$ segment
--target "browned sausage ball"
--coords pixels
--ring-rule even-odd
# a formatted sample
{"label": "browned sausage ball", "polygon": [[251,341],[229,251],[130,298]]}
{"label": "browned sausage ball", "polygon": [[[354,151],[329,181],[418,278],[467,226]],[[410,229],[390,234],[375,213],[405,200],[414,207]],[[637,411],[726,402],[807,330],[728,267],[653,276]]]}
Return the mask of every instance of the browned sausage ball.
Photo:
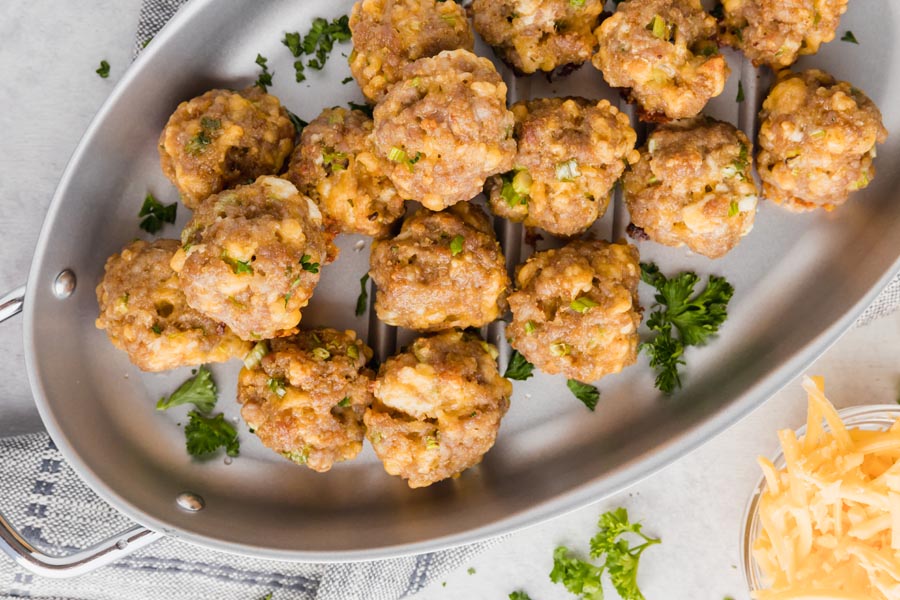
{"label": "browned sausage ball", "polygon": [[293,337],[267,341],[270,351],[252,368],[243,368],[239,375],[237,399],[242,406],[241,415],[264,445],[293,461],[319,472],[328,471],[334,463],[354,458],[361,451],[364,434],[363,414],[373,400],[369,387],[374,374],[365,367],[373,352],[351,331],[343,332],[332,329],[303,331]]}
{"label": "browned sausage ball", "polygon": [[636,361],[641,312],[637,292],[640,273],[638,250],[633,246],[625,243],[612,244],[602,241],[575,241],[560,249],[538,252],[519,268],[517,274],[517,289],[508,297],[513,319],[506,331],[509,344],[539,369],[550,374],[562,373],[568,378],[588,383],[619,371]]}
{"label": "browned sausage ball", "polygon": [[633,223],[654,241],[671,246],[687,245],[691,250],[712,258],[720,257],[730,250],[752,229],[758,198],[758,191],[752,177],[752,146],[745,134],[730,124],[703,117],[697,117],[660,126],[649,136],[647,144],[641,150],[641,160],[625,175],[623,187],[625,201]]}
{"label": "browned sausage ball", "polygon": [[177,187],[186,206],[192,210],[207,197],[220,191],[255,179],[260,176],[278,173],[293,148],[295,129],[278,99],[254,86],[239,92],[217,89],[180,104],[169,120],[160,136],[159,151],[163,172]]}
{"label": "browned sausage ball", "polygon": [[402,78],[402,71],[405,66],[421,58],[433,56],[445,50],[465,49],[473,50],[474,40],[464,9],[455,2],[442,0],[359,0],[354,4],[349,21],[354,49],[350,57],[351,72],[367,98],[374,102],[382,100],[389,88]]}
{"label": "browned sausage ball", "polygon": [[375,129],[374,139],[377,152],[390,162],[388,175],[404,198],[418,201],[431,210],[440,210],[461,201],[467,201],[479,194],[489,176],[512,169],[517,144],[512,136],[514,124],[513,114],[506,108],[507,88],[490,61],[465,50],[444,51],[436,57],[422,59],[404,68],[402,82],[393,87],[374,112]]}
{"label": "browned sausage ball", "polygon": [[763,186],[764,197],[797,212],[821,208],[830,210],[846,201],[850,193],[867,186],[876,173],[873,164],[876,143],[883,143],[887,136],[879,109],[862,91],[818,69],[795,73],[785,70],[780,73],[779,79],[764,102],[760,117],[761,121],[757,167]]}
{"label": "browned sausage ball", "polygon": [[604,0],[475,0],[472,4],[474,26],[485,42],[489,44],[503,61],[520,73],[533,73],[539,70],[550,71],[563,65],[579,65],[589,60],[597,44],[593,31],[603,10]]}
{"label": "browned sausage ball", "polygon": [[406,219],[397,238],[374,241],[370,257],[370,274],[377,289],[375,307],[378,318],[389,324],[420,330],[433,331],[455,327],[480,327],[498,318],[507,309],[506,298],[510,284],[502,251],[486,214],[474,204],[462,203],[437,213],[423,209]]}
{"label": "browned sausage ball", "polygon": [[376,155],[372,141],[373,120],[360,111],[336,107],[323,110],[321,115],[304,128],[299,145],[294,151],[286,178],[294,183],[300,191],[316,201],[323,213],[327,228],[335,232],[358,233],[379,237],[387,236],[391,224],[404,214],[404,202],[385,173],[386,166],[383,160]]}
{"label": "browned sausage ball", "polygon": [[176,253],[171,265],[178,272],[189,305],[209,316],[225,322],[243,339],[255,340],[290,334],[301,318],[300,309],[306,306],[319,279],[319,267],[326,262],[326,242],[324,238],[321,213],[312,200],[300,194],[289,181],[273,177],[261,177],[254,183],[212,196],[199,206],[182,234],[183,249]]}
{"label": "browned sausage ball", "polygon": [[601,46],[593,58],[593,64],[602,71],[604,79],[613,87],[630,88],[630,98],[640,106],[643,119],[661,121],[696,116],[709,100],[722,92],[730,70],[724,58],[718,51],[715,39],[717,27],[715,19],[703,11],[699,0],[631,0],[619,4],[616,13],[601,24],[596,31]]}
{"label": "browned sausage ball", "polygon": [[495,359],[496,349],[473,334],[451,330],[429,337],[419,338],[404,352],[389,359],[381,366],[374,385],[375,402],[365,413],[366,436],[389,474],[403,477],[411,488],[423,487],[458,474],[480,462],[483,456],[494,444],[501,419],[508,409],[512,384],[499,374]]}
{"label": "browned sausage ball", "polygon": [[621,113],[606,100],[595,103],[581,98],[550,98],[518,103],[511,107],[516,119],[515,137],[519,142],[514,171],[490,178],[485,188],[494,214],[535,227],[539,227],[554,235],[572,236],[584,232],[606,211],[613,185],[623,172],[627,163],[637,161],[638,154],[634,147],[636,136],[626,115]]}
{"label": "browned sausage ball", "polygon": [[722,4],[724,16],[721,26],[723,42],[740,50],[757,65],[767,64],[776,69],[791,65],[801,55],[815,54],[822,43],[830,42],[834,38],[840,17],[847,9],[848,0],[723,0]]}
{"label": "browned sausage ball", "polygon": [[127,352],[132,363],[145,371],[161,371],[189,365],[225,361],[233,357],[243,356],[249,348],[249,344],[241,340],[223,324],[215,321],[188,306],[179,284],[178,276],[168,264],[181,244],[176,240],[161,239],[150,243],[139,240],[131,243],[119,253],[112,256],[106,262],[104,277],[96,289],[100,312],[95,326],[105,330],[111,342],[118,348]]}

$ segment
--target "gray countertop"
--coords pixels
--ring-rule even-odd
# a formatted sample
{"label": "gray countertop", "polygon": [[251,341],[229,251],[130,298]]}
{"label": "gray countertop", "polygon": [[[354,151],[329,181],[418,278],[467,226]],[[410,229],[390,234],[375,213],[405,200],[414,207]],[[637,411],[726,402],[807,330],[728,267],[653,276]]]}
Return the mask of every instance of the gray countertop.
{"label": "gray countertop", "polygon": [[[805,396],[796,380],[751,415],[693,453],[612,498],[507,537],[473,561],[420,594],[421,598],[448,600],[452,598],[505,598],[512,589],[525,589],[534,600],[564,599],[573,597],[548,580],[554,546],[564,544],[585,553],[599,514],[610,507],[626,506],[633,517],[645,521],[645,531],[662,537],[664,543],[647,551],[641,567],[640,585],[648,599],[721,600],[725,597],[748,598],[739,564],[739,534],[745,502],[759,476],[754,457],[774,451],[777,428],[794,427],[803,422]],[[88,4],[50,0],[7,3],[0,26],[0,71],[4,83],[0,88],[0,202],[0,292],[25,282],[37,234],[57,181],[83,130],[129,63],[141,0],[97,0]],[[839,406],[896,402],[900,377],[900,312],[864,327],[850,331],[809,370],[826,376],[828,396]],[[0,404],[0,436],[32,431],[42,426],[30,398],[23,360],[20,321],[15,319],[0,326],[0,352],[5,358],[5,375]],[[100,79],[94,72],[103,58],[111,63],[110,79]]]}

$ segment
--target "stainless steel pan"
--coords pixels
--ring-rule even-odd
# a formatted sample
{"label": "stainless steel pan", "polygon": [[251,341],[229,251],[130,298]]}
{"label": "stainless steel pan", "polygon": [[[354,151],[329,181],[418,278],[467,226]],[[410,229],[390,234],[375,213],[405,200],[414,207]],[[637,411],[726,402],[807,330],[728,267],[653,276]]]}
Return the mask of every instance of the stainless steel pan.
{"label": "stainless steel pan", "polygon": [[[263,557],[317,561],[375,559],[471,542],[538,522],[614,492],[650,474],[727,428],[770,396],[836,340],[900,267],[900,135],[880,148],[874,185],[832,214],[794,215],[763,204],[753,233],[728,257],[717,262],[644,242],[642,259],[655,261],[667,272],[685,269],[726,275],[737,291],[719,340],[691,352],[685,388],[671,399],[656,395],[646,360],[601,383],[602,399],[592,414],[568,394],[563,379],[540,375],[517,387],[496,446],[479,467],[450,482],[415,491],[384,474],[371,451],[323,476],[297,467],[266,450],[241,426],[241,456],[232,462],[191,460],[184,450],[180,413],[156,413],[154,401],[184,380],[189,371],[150,375],[142,374],[93,327],[97,309],[94,291],[107,256],[141,233],[136,214],[147,190],[169,203],[178,197],[159,169],[155,140],[176,103],[214,87],[242,87],[256,78],[255,54],[266,55],[275,74],[274,92],[298,115],[311,120],[322,107],[360,99],[355,85],[339,83],[348,73],[338,47],[324,73],[314,73],[305,84],[294,84],[290,57],[280,42],[285,30],[306,30],[314,16],[332,17],[348,12],[351,2],[195,0],[155,39],[121,81],[86,132],[59,185],[36,248],[26,291],[0,301],[0,320],[24,305],[26,363],[36,402],[48,431],[71,464],[102,497],[143,526],[85,554],[62,561],[43,558],[8,528],[0,538],[29,567],[60,576],[72,562],[78,572],[167,534],[211,548]],[[888,0],[852,3],[840,30],[853,29],[862,46],[834,42],[801,64],[822,66],[866,91],[882,108],[888,129],[900,131],[900,51],[892,34],[900,29],[900,11]],[[343,237],[341,258],[326,270],[303,324],[355,328],[384,357],[412,336],[353,315],[359,277],[367,270],[368,243],[361,237]],[[756,71],[732,52],[730,85],[707,111],[753,132],[757,107],[765,91]],[[561,82],[537,77],[516,81],[507,73],[512,97],[574,94],[618,100],[589,65]],[[222,394],[220,406],[230,418],[239,416],[233,397],[238,363],[213,368]],[[530,252],[517,226],[496,224],[512,267]],[[620,237],[627,220],[618,201],[593,232],[608,239]],[[502,339],[502,323],[485,332],[495,341]],[[739,79],[748,100],[734,103]],[[188,219],[187,210],[179,209],[179,227]],[[161,234],[176,238],[174,226]]]}

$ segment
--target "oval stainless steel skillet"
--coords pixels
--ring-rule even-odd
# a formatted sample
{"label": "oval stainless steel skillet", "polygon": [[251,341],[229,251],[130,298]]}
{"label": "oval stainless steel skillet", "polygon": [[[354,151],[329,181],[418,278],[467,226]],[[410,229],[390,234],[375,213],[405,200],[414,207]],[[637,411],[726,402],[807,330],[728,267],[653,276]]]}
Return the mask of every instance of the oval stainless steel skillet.
{"label": "oval stainless steel skillet", "polygon": [[[415,492],[385,474],[370,450],[323,476],[295,466],[267,450],[241,425],[241,455],[232,462],[191,460],[184,450],[182,412],[157,413],[153,404],[190,375],[187,369],[165,374],[142,374],[93,327],[97,309],[94,292],[106,258],[141,233],[136,214],[148,190],[167,203],[178,195],[160,172],[156,148],[158,134],[175,105],[212,87],[241,88],[256,79],[256,53],[267,56],[276,81],[272,90],[291,110],[309,121],[324,107],[360,99],[355,83],[345,84],[347,45],[338,45],[323,73],[310,72],[307,83],[294,83],[291,55],[280,42],[285,31],[307,31],[314,16],[333,18],[348,11],[352,2],[194,0],[158,35],[118,85],[86,133],[63,176],[41,232],[24,299],[26,362],[35,399],[48,431],[71,464],[105,500],[155,533],[132,532],[132,548],[162,533],[216,549],[263,557],[315,561],[343,561],[381,558],[475,541],[549,518],[619,490],[678,458],[741,418],[786,383],[838,338],[900,267],[900,135],[892,135],[879,152],[874,184],[832,214],[794,215],[763,202],[754,231],[727,257],[717,262],[643,242],[642,260],[657,262],[666,273],[685,269],[725,275],[737,290],[719,339],[691,352],[684,390],[668,400],[656,394],[646,360],[601,383],[602,397],[594,414],[570,396],[563,379],[540,375],[517,386],[497,444],[481,465],[457,479]],[[887,128],[900,133],[900,53],[892,33],[900,29],[900,9],[887,0],[852,3],[840,26],[854,31],[862,46],[832,42],[800,65],[822,67],[864,89],[883,110]],[[328,268],[302,323],[355,329],[384,355],[411,337],[353,314],[360,278],[368,269],[368,243],[363,237],[341,237],[342,257]],[[729,52],[732,75],[726,91],[706,111],[752,132],[764,88],[751,65]],[[505,71],[512,98],[573,94],[619,100],[588,65],[568,78],[550,83],[541,76],[516,81]],[[233,393],[239,362],[213,368],[221,392],[219,406],[231,419],[239,416]],[[517,226],[496,224],[512,267],[530,253]],[[618,201],[593,231],[605,238],[619,238],[627,221]],[[78,281],[73,293],[63,299],[53,292],[58,275],[68,268]],[[175,500],[186,491],[204,498],[204,509],[190,512]],[[734,102],[739,79],[748,100]],[[20,539],[7,532],[5,539],[27,552]],[[160,235],[176,238],[180,229],[169,226]],[[189,212],[180,206],[178,228],[186,222]],[[15,296],[4,310],[9,314],[20,306]],[[652,299],[649,288],[641,288],[646,308]],[[496,342],[502,327],[487,332]]]}

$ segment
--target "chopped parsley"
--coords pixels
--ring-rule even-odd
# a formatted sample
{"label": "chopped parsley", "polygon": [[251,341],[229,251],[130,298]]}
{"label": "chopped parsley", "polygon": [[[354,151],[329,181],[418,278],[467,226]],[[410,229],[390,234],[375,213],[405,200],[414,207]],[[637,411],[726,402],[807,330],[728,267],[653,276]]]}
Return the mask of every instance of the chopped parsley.
{"label": "chopped parsley", "polygon": [[336,406],[344,408],[349,406],[351,402],[349,396],[345,396],[340,402],[338,402]]}
{"label": "chopped parsley", "polygon": [[741,81],[739,81],[738,84],[738,89],[736,97],[736,102],[739,103],[744,102],[745,98],[744,90]]}
{"label": "chopped parsley", "polygon": [[197,369],[196,375],[183,383],[170,396],[161,398],[156,405],[156,410],[166,410],[172,407],[190,403],[194,405],[199,412],[206,414],[213,410],[217,401],[217,388],[207,367],[203,365]]}
{"label": "chopped parsley", "polygon": [[[649,341],[641,344],[641,349],[646,349],[650,357],[650,364],[657,372],[656,387],[665,393],[670,394],[681,385],[679,365],[684,365],[683,355],[685,347],[703,345],[719,328],[727,317],[727,306],[734,292],[733,287],[722,277],[710,275],[705,289],[695,295],[694,290],[700,278],[692,272],[684,272],[668,280],[654,264],[641,263],[641,279],[656,288],[656,305],[647,322],[648,327],[657,334]],[[678,332],[678,337],[672,334]]]}
{"label": "chopped parsley", "polygon": [[360,293],[357,299],[355,312],[356,316],[361,316],[365,313],[368,306],[368,300],[367,283],[369,279],[369,274],[367,273],[360,278]]}
{"label": "chopped parsley", "polygon": [[99,68],[95,71],[100,77],[105,79],[109,77],[110,71],[110,64],[105,60],[101,60]]}
{"label": "chopped parsley", "polygon": [[366,103],[362,103],[362,104],[350,101],[348,104],[351,110],[357,110],[363,113],[370,118],[373,118],[374,106],[370,104]]}
{"label": "chopped parsley", "polygon": [[848,30],[840,39],[845,42],[853,43],[858,45],[859,43],[852,31]]}
{"label": "chopped parsley", "polygon": [[349,77],[344,78],[341,83],[344,85],[353,81],[353,77],[351,76],[347,76]]}
{"label": "chopped parsley", "polygon": [[467,569],[467,573],[470,575],[472,575],[476,573],[476,569],[474,567],[470,567]]}
{"label": "chopped parsley", "polygon": [[[344,15],[335,19],[330,22],[323,18],[315,18],[309,32],[302,36],[299,32],[287,32],[282,42],[296,59],[294,63],[295,73],[295,79],[298,83],[306,80],[305,69],[309,68],[320,71],[326,63],[335,42],[344,42],[351,39],[348,16]],[[307,59],[304,64],[304,57],[313,57]]]}
{"label": "chopped parsley", "polygon": [[204,116],[200,121],[201,128],[199,132],[188,141],[185,145],[185,151],[189,154],[195,156],[200,154],[209,146],[216,134],[221,128],[221,120],[209,118]]}
{"label": "chopped parsley", "polygon": [[522,381],[529,379],[533,376],[534,365],[529,362],[517,351],[513,351],[506,370],[504,374],[505,378],[513,380]]}
{"label": "chopped parsley", "polygon": [[240,446],[236,430],[232,424],[225,420],[224,414],[220,413],[211,417],[206,417],[196,411],[190,411],[189,416],[190,421],[185,428],[186,446],[188,453],[193,456],[201,456],[214,453],[221,447],[225,448],[226,454],[232,457],[238,456]]}
{"label": "chopped parsley", "polygon": [[288,116],[295,128],[297,135],[300,135],[305,127],[309,124],[305,121],[292,112],[288,110]]}
{"label": "chopped parsley", "polygon": [[257,65],[261,66],[261,71],[258,76],[257,81],[253,84],[260,88],[264,92],[268,92],[268,87],[272,85],[272,78],[274,74],[269,72],[267,65],[267,58],[262,56],[261,54],[258,54],[255,61]]}
{"label": "chopped parsley", "polygon": [[305,254],[301,256],[300,262],[301,268],[305,271],[315,274],[319,273],[320,264],[317,262],[311,262],[311,255]]}
{"label": "chopped parsley", "polygon": [[465,239],[462,235],[457,235],[452,238],[449,246],[452,256],[456,256],[463,252],[464,245]]}
{"label": "chopped parsley", "polygon": [[[551,581],[563,584],[567,590],[585,600],[603,600],[602,575],[607,573],[615,590],[623,600],[645,600],[637,584],[638,567],[641,556],[648,547],[660,543],[659,539],[649,537],[642,533],[642,524],[630,522],[626,509],[619,508],[601,515],[598,525],[599,531],[590,541],[590,554],[593,559],[602,561],[599,565],[572,557],[568,548],[561,546],[554,551],[554,564],[550,576]],[[638,538],[636,545],[631,545],[630,539]]]}
{"label": "chopped parsley", "polygon": [[598,402],[600,396],[600,392],[595,386],[580,382],[574,379],[567,379],[567,386],[577,399],[584,403],[589,410],[594,411]]}
{"label": "chopped parsley", "polygon": [[141,219],[139,227],[150,234],[155,234],[162,228],[164,223],[168,223],[172,224],[176,221],[177,203],[166,205],[162,204],[154,197],[152,193],[148,193],[145,198],[138,215]]}
{"label": "chopped parsley", "polygon": [[531,597],[526,593],[522,591],[512,591],[508,596],[509,600],[531,600]]}
{"label": "chopped parsley", "polygon": [[160,335],[162,332],[162,326],[157,322],[152,325],[151,329],[156,335]]}

